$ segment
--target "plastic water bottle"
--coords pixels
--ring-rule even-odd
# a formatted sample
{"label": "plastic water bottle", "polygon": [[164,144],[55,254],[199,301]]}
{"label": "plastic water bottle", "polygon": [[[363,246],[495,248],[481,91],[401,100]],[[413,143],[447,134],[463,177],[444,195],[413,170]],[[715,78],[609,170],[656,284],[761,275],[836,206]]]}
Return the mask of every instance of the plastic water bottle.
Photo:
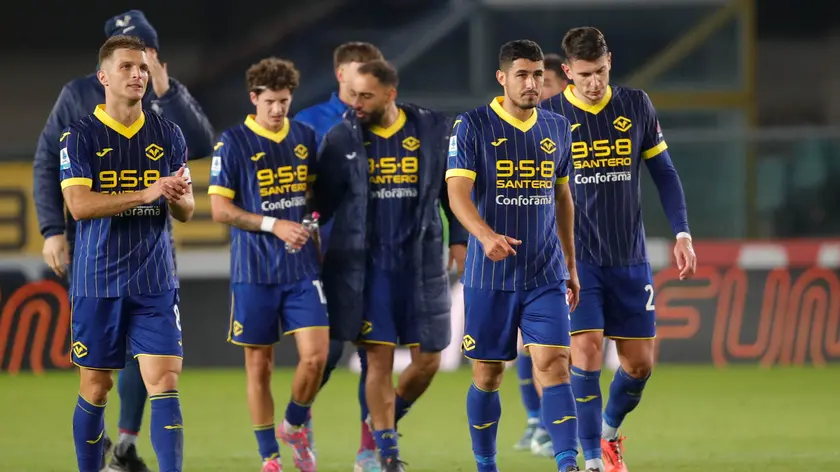
{"label": "plastic water bottle", "polygon": [[[313,212],[306,215],[301,223],[304,227],[311,235],[318,230],[319,226],[319,218],[320,216],[318,212]],[[293,248],[289,243],[285,243],[285,248],[288,253],[292,254],[296,253],[300,251],[300,249]]]}

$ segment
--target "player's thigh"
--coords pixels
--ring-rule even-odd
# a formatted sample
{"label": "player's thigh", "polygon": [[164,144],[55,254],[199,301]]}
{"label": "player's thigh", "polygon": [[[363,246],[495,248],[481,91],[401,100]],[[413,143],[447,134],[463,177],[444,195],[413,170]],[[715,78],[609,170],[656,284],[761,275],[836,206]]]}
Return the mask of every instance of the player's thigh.
{"label": "player's thigh", "polygon": [[124,305],[125,313],[129,315],[129,322],[128,337],[134,357],[146,355],[153,356],[183,357],[178,289],[174,289],[156,293],[139,295],[128,297]]}
{"label": "player's thigh", "polygon": [[414,294],[413,279],[408,277],[402,277],[393,285],[393,293],[395,297],[393,305],[395,326],[399,345],[412,348],[419,348],[421,345],[421,325],[417,317],[417,313],[414,308]]}
{"label": "player's thigh", "polygon": [[609,289],[604,311],[605,315],[604,335],[614,339],[651,339],[655,337],[655,323],[654,290],[652,272],[649,264],[637,264],[639,265],[610,267],[605,275]]}
{"label": "player's thigh", "polygon": [[241,346],[269,346],[279,341],[281,328],[280,317],[281,305],[283,301],[284,289],[282,285],[272,284],[231,284],[231,292],[230,323],[227,340],[233,344]]}
{"label": "player's thigh", "polygon": [[112,370],[121,369],[125,366],[126,338],[129,326],[129,318],[125,315],[124,304],[125,298],[105,298],[83,297],[73,296],[71,302],[71,354],[73,363],[83,368],[99,370]]}
{"label": "player's thigh", "polygon": [[570,328],[572,336],[588,332],[601,332],[604,328],[604,300],[605,294],[602,276],[602,268],[594,265],[579,262],[577,268],[581,288],[578,307],[571,313]]}
{"label": "player's thigh", "polygon": [[522,313],[520,325],[524,347],[528,349],[537,370],[545,370],[545,366],[539,364],[537,352],[546,349],[562,348],[567,351],[571,344],[570,333],[570,320],[566,286],[565,282],[544,285],[528,291],[522,292]]}
{"label": "player's thigh", "polygon": [[394,295],[399,281],[388,271],[372,267],[368,269],[365,287],[364,318],[358,341],[362,345],[377,344],[394,347],[399,343],[399,335],[397,331],[397,312],[401,307],[397,306],[398,297]]}
{"label": "player's thigh", "polygon": [[325,363],[329,349],[329,322],[327,313],[326,302],[320,280],[314,277],[309,277],[288,285],[284,291],[281,309],[281,327],[285,335],[294,335],[301,361],[315,363],[321,366]]}
{"label": "player's thigh", "polygon": [[472,287],[464,287],[465,320],[464,333],[461,350],[465,357],[475,360],[494,362],[506,362],[516,358],[517,350],[517,330],[519,326],[521,317],[520,302],[518,292],[488,290]]}

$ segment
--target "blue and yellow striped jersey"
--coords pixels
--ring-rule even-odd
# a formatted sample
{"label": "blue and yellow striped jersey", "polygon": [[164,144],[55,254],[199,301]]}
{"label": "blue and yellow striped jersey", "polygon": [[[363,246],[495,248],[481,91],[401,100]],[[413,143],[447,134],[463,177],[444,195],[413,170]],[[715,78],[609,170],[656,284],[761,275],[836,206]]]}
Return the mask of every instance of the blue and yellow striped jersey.
{"label": "blue and yellow striped jersey", "polygon": [[502,108],[502,97],[497,97],[490,104],[458,116],[450,141],[447,177],[461,176],[476,180],[472,197],[482,218],[495,232],[521,240],[522,244],[516,248],[517,254],[496,263],[488,259],[475,236],[470,235],[463,279],[464,286],[503,291],[529,290],[542,285],[567,279],[568,275],[556,227],[555,185],[567,185],[570,168],[570,130],[568,121],[561,116],[537,107],[525,122],[515,118]]}
{"label": "blue and yellow striped jersey", "polygon": [[566,117],[571,124],[573,142],[571,148],[573,167],[571,182],[575,205],[575,226],[576,256],[581,261],[600,266],[632,265],[647,262],[640,188],[640,169],[643,160],[655,158],[667,149],[652,103],[644,91],[614,86],[609,88],[599,104],[588,105],[575,97],[571,84],[563,93],[543,102],[542,107]]}
{"label": "blue and yellow striped jersey", "polygon": [[407,119],[405,112],[400,108],[397,121],[388,128],[373,126],[366,129],[364,133],[364,142],[367,152],[369,172],[370,203],[368,209],[372,232],[370,258],[377,267],[388,270],[396,270],[404,267],[405,260],[410,257],[408,244],[410,237],[416,229],[419,192],[419,167],[423,157],[420,154],[420,144],[416,124]]}
{"label": "blue and yellow striped jersey", "polygon": [[[279,131],[273,132],[261,127],[250,114],[243,123],[225,131],[216,145],[212,160],[209,193],[229,198],[239,207],[248,212],[298,222],[304,219],[306,208],[306,194],[309,177],[309,165],[317,149],[314,131],[305,125],[288,119]],[[286,252],[284,242],[271,233],[246,231],[231,226],[231,283],[266,284],[284,284],[294,282],[318,273],[318,265],[316,249],[311,239],[298,253],[290,254]]]}
{"label": "blue and yellow striped jersey", "polygon": [[[105,113],[104,105],[99,105],[94,112],[65,129],[60,138],[60,168],[62,189],[77,185],[88,187],[92,191],[110,194],[138,191],[150,186],[161,177],[171,175],[185,164],[187,149],[184,137],[178,126],[154,113],[146,111],[128,128]],[[71,295],[84,297],[111,298],[159,292],[179,288],[172,254],[171,239],[168,227],[169,207],[162,196],[156,203],[139,206],[115,216],[78,222],[72,268]]]}

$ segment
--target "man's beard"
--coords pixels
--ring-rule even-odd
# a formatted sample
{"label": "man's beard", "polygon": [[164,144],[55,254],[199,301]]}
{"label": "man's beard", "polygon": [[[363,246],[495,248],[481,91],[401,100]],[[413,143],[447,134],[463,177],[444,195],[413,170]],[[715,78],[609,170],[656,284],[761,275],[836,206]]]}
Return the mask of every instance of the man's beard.
{"label": "man's beard", "polygon": [[385,111],[384,109],[374,110],[366,114],[361,120],[362,124],[366,126],[374,125],[377,126],[381,126],[384,117]]}
{"label": "man's beard", "polygon": [[528,110],[532,109],[536,107],[539,101],[539,97],[526,97],[519,100],[510,99],[515,106],[523,110]]}

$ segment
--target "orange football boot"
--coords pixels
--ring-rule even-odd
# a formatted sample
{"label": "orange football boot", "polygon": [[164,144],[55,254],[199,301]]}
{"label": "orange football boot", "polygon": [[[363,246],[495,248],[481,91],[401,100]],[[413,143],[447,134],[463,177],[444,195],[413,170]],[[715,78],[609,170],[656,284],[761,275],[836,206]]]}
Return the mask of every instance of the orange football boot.
{"label": "orange football boot", "polygon": [[602,456],[605,467],[605,472],[629,472],[623,457],[624,449],[623,441],[627,438],[620,436],[614,441],[609,441],[602,438],[601,440]]}

